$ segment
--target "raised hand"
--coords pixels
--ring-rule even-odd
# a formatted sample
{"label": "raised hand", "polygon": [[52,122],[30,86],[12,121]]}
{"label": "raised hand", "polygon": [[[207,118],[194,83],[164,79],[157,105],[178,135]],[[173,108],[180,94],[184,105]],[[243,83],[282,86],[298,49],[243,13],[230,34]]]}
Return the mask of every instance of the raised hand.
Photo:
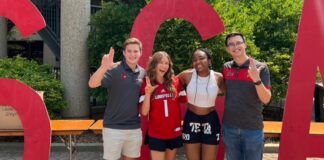
{"label": "raised hand", "polygon": [[104,70],[108,70],[113,68],[117,66],[118,64],[119,63],[114,63],[114,60],[113,62],[115,52],[113,48],[111,47],[108,54],[106,54],[102,57],[101,66]]}
{"label": "raised hand", "polygon": [[249,62],[250,61],[248,73],[250,78],[254,81],[252,82],[255,82],[259,80],[260,80],[260,72],[264,67],[265,66],[260,66],[258,69],[255,64],[255,59],[251,58],[249,58]]}
{"label": "raised hand", "polygon": [[145,78],[146,80],[145,92],[146,94],[150,94],[151,95],[158,86],[157,85],[153,86],[152,85],[150,81],[149,77],[146,76]]}

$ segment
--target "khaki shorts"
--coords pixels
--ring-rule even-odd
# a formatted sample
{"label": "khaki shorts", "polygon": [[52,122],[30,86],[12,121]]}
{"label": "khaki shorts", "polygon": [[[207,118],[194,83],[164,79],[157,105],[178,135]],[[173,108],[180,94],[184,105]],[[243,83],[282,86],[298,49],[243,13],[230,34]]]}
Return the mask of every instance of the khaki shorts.
{"label": "khaki shorts", "polygon": [[140,157],[140,154],[142,142],[142,133],[141,129],[137,129],[125,130],[119,129],[103,128],[103,134],[102,132],[103,137],[103,141],[104,151],[103,158],[107,160],[115,160],[119,159],[122,155],[131,158],[136,158]]}

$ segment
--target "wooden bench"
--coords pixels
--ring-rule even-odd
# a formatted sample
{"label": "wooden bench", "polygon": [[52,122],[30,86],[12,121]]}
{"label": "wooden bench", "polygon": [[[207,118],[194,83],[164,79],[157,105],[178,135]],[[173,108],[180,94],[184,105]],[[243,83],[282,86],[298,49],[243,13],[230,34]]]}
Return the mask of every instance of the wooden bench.
{"label": "wooden bench", "polygon": [[92,130],[95,134],[102,134],[103,124],[103,120],[101,119],[102,120],[98,120],[88,129]]}
{"label": "wooden bench", "polygon": [[[264,133],[266,138],[273,137],[280,137],[282,128],[282,122],[274,121],[264,121]],[[310,134],[324,134],[324,123],[316,122],[311,122],[310,130]]]}
{"label": "wooden bench", "polygon": [[[276,121],[264,121],[264,134],[266,138],[273,137],[280,137],[282,128],[282,122]],[[313,134],[324,134],[324,123],[312,122],[311,125],[310,133]],[[103,126],[103,120],[98,120],[88,129],[92,130],[95,134],[101,134]]]}
{"label": "wooden bench", "polygon": [[[264,121],[264,127],[265,137],[279,137],[281,133],[282,122],[270,121]],[[102,134],[103,122],[103,120],[97,120],[89,129],[93,131],[96,134]],[[322,133],[324,133],[324,128],[323,131]]]}
{"label": "wooden bench", "polygon": [[[264,125],[264,134],[265,138],[276,137],[280,137],[282,129],[282,122],[274,121],[263,121]],[[312,134],[324,134],[324,123],[311,123],[310,132]],[[90,128],[94,133],[95,134],[102,134],[103,124],[103,120],[99,120],[95,122]],[[149,160],[149,150],[147,146],[142,146],[142,153],[141,151],[142,157],[139,159],[144,160]],[[217,158],[220,159],[224,159],[224,145],[221,140],[218,152],[219,153]]]}
{"label": "wooden bench", "polygon": [[[94,120],[51,120],[50,122],[51,124],[52,136],[59,136],[62,141],[63,141],[69,151],[70,159],[74,159],[76,156],[76,147],[77,141],[76,136],[80,135],[85,131],[89,130],[89,128],[94,122]],[[0,130],[0,136],[24,136],[24,131],[22,130]],[[66,137],[63,136],[68,136],[66,140]]]}

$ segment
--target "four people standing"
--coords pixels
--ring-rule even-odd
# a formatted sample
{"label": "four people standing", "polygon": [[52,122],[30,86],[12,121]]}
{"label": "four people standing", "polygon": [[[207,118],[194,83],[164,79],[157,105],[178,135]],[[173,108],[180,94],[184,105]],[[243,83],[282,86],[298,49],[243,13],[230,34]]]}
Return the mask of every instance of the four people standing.
{"label": "four people standing", "polygon": [[[242,33],[232,33],[226,36],[225,44],[227,52],[232,56],[233,60],[224,64],[223,74],[211,70],[211,55],[207,49],[197,49],[192,56],[193,69],[184,70],[175,78],[172,68],[172,62],[167,52],[156,52],[150,61],[144,81],[144,71],[138,64],[142,48],[141,42],[135,38],[130,38],[125,41],[123,54],[125,58],[121,63],[113,63],[114,50],[110,49],[109,54],[102,58],[101,65],[89,80],[89,87],[94,88],[100,86],[107,88],[108,94],[107,106],[105,111],[103,135],[104,145],[104,158],[111,160],[119,159],[121,154],[125,160],[139,157],[142,140],[138,107],[139,103],[142,103],[141,114],[149,117],[149,125],[147,137],[147,143],[151,151],[152,160],[175,160],[176,150],[184,143],[187,159],[192,160],[215,160],[217,155],[221,126],[215,107],[215,102],[218,94],[225,91],[225,109],[222,128],[222,136],[224,141],[227,160],[257,160],[262,159],[263,145],[263,127],[262,104],[268,104],[271,98],[269,70],[267,66],[249,57],[246,52],[247,44]],[[188,100],[187,104],[188,108],[185,116],[182,128],[179,103],[186,102],[187,93]],[[186,94],[182,91],[182,84],[186,87]]]}

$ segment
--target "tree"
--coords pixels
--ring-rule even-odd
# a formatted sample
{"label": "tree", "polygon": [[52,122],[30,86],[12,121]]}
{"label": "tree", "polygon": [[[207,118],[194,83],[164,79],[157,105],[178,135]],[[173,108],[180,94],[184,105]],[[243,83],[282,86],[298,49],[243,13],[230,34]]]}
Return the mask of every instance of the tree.
{"label": "tree", "polygon": [[[247,37],[248,53],[255,58],[268,64],[271,71],[273,99],[280,99],[285,98],[290,68],[290,64],[297,33],[297,29],[303,1],[297,0],[292,1],[280,0],[208,0],[206,1],[217,11],[224,23],[226,30],[223,34],[205,41],[202,41],[196,30],[190,23],[180,19],[171,19],[162,24],[158,30],[153,51],[163,50],[170,54],[174,64],[174,69],[176,73],[191,67],[191,54],[198,48],[207,48],[212,51],[213,65],[214,70],[221,71],[223,63],[231,59],[230,55],[226,52],[224,43],[225,37],[228,33],[236,31],[241,32]],[[103,5],[103,10],[92,16],[90,25],[92,26],[88,41],[90,53],[90,64],[94,69],[98,67],[102,56],[112,46],[116,49],[117,53],[121,52],[123,42],[129,35],[133,23],[141,8],[150,1],[143,0],[138,3],[128,0],[113,0]],[[117,60],[120,60],[122,56],[117,54]],[[100,95],[96,93],[91,95]]]}
{"label": "tree", "polygon": [[215,0],[213,1],[209,0],[209,2],[218,13],[223,21],[226,29],[225,33],[210,39],[206,41],[202,41],[197,31],[190,23],[185,21],[181,19],[173,19],[168,21],[161,25],[156,38],[154,49],[154,51],[163,50],[170,54],[174,64],[176,64],[174,69],[176,73],[178,73],[183,70],[191,67],[191,59],[189,58],[195,49],[203,47],[203,48],[207,48],[212,51],[213,65],[214,70],[221,71],[224,62],[230,60],[230,55],[225,51],[225,47],[224,42],[226,34],[233,31],[239,31],[243,32],[248,37],[248,41],[249,49],[253,55],[257,55],[259,53],[259,49],[254,45],[253,31],[253,27],[255,22],[255,16],[250,17],[248,8],[240,7],[235,3],[230,3],[226,0]]}
{"label": "tree", "polygon": [[262,54],[260,54],[257,58],[267,62],[270,68],[272,87],[273,99],[276,100],[282,99],[286,97],[287,88],[291,65],[294,48],[297,36],[299,20],[300,20],[301,12],[303,4],[303,1],[299,0],[290,1],[278,0],[271,0],[271,2],[267,0],[261,0],[254,3],[250,1],[245,3],[247,7],[251,8],[250,15],[260,15],[260,19],[256,23],[253,33],[255,37],[255,43],[260,49]]}
{"label": "tree", "polygon": [[[95,71],[100,65],[102,56],[108,52],[110,47],[114,48],[116,52],[115,56],[115,60],[118,61],[122,60],[122,50],[124,41],[129,37],[133,23],[140,10],[144,5],[144,1],[135,1],[140,3],[125,3],[122,1],[116,1],[118,0],[104,3],[102,9],[94,14],[91,18],[90,24],[91,28],[88,39],[89,54],[90,62],[90,70]],[[102,88],[98,88],[96,89],[90,89],[90,95],[97,98],[95,99],[100,103],[105,103],[107,95],[105,90]]]}

